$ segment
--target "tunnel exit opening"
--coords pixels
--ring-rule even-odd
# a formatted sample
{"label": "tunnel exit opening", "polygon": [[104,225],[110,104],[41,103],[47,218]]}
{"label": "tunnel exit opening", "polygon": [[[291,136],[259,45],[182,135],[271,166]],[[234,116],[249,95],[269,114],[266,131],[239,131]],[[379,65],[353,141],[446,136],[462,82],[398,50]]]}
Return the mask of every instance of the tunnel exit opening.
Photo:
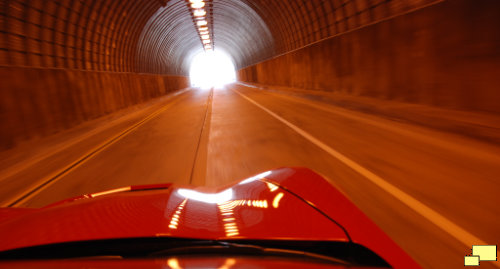
{"label": "tunnel exit opening", "polygon": [[205,88],[217,87],[221,87],[236,80],[235,68],[232,59],[225,53],[217,50],[213,51],[202,52],[196,55],[191,62],[189,75],[192,88],[193,87]]}

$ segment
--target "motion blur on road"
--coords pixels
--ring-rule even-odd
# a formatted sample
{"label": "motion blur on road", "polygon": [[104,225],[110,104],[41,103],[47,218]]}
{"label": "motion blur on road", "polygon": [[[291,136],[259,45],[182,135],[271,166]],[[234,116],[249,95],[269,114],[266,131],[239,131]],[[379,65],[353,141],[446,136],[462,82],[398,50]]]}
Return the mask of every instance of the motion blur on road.
{"label": "motion blur on road", "polygon": [[[428,0],[360,1],[349,0],[279,1],[196,1],[174,0],[152,1],[52,1],[45,6],[37,1],[11,0],[1,2],[0,61],[0,205],[4,207],[40,207],[70,197],[126,186],[169,182],[199,186],[219,186],[278,167],[299,166],[311,168],[328,179],[424,268],[456,268],[463,265],[465,255],[470,255],[472,245],[500,245],[500,22],[500,2],[493,0]],[[499,268],[500,262],[481,262],[481,268]]]}

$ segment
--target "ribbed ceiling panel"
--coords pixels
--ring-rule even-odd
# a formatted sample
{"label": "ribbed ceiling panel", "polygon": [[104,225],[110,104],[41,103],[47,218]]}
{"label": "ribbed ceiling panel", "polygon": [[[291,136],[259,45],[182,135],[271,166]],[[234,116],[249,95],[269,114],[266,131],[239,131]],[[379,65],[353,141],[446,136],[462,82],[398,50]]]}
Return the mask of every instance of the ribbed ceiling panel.
{"label": "ribbed ceiling panel", "polygon": [[[0,65],[79,69],[88,70],[174,74],[187,75],[190,60],[198,52],[202,51],[202,43],[196,29],[188,0],[40,0],[1,0],[0,5]],[[206,0],[206,7],[208,24],[215,49],[222,49],[232,57],[238,69],[308,45],[317,41],[349,31],[440,1],[436,0]]]}
{"label": "ribbed ceiling panel", "polygon": [[275,53],[273,36],[263,18],[246,3],[242,1],[226,0],[214,0],[214,11],[213,15],[214,21],[214,43],[215,49],[220,49],[225,51],[233,57],[236,67],[238,68],[272,57]]}

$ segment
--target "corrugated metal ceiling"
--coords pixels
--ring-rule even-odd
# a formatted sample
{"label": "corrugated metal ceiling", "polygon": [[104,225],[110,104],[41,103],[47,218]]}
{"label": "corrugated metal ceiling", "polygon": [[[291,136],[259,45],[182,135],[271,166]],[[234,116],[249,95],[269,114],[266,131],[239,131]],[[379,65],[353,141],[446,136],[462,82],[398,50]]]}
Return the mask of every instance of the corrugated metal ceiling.
{"label": "corrugated metal ceiling", "polygon": [[[63,68],[106,71],[175,74],[187,74],[190,61],[195,53],[204,50],[187,0],[55,0],[51,1],[1,0],[0,65]],[[207,21],[214,47],[225,51],[232,57],[238,69],[310,44],[390,17],[439,0],[227,0],[206,0]]]}

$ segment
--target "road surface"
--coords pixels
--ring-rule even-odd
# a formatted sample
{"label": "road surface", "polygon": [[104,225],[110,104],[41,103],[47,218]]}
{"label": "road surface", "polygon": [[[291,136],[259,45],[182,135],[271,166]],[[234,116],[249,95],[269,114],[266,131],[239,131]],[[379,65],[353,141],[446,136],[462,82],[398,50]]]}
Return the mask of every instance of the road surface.
{"label": "road surface", "polygon": [[[192,89],[170,96],[155,104],[93,128],[89,127],[78,133],[78,139],[68,139],[38,155],[1,172],[0,179],[4,186],[0,192],[3,205],[38,207],[72,196],[130,185],[170,182],[203,186],[217,186],[274,168],[285,166],[305,166],[319,172],[343,192],[403,248],[425,268],[457,268],[463,265],[463,256],[470,253],[472,243],[480,242],[500,245],[500,189],[498,180],[500,175],[500,149],[496,146],[451,133],[441,132],[345,109],[307,99],[234,83],[221,89],[204,90]],[[481,262],[481,268],[495,268],[500,262]]]}

